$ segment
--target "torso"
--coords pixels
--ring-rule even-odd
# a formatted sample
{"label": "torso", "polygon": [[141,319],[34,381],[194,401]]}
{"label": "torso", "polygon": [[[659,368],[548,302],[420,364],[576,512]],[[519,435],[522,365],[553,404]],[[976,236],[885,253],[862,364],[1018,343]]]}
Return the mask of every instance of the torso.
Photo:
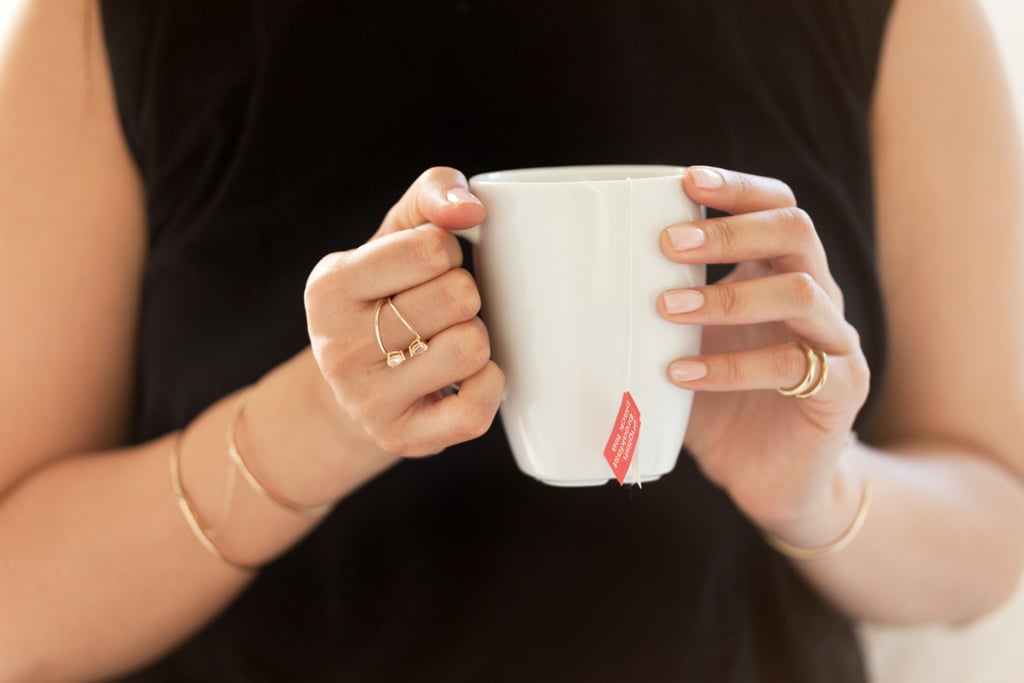
{"label": "torso", "polygon": [[[573,163],[707,163],[778,177],[789,183],[815,220],[876,378],[884,373],[884,331],[874,262],[868,112],[888,3],[823,0],[615,3],[429,2],[403,6],[308,1],[139,3],[105,0],[105,24],[123,123],[147,187],[151,242],[140,331],[136,439],[145,440],[181,426],[217,397],[254,380],[307,344],[301,297],[305,277],[323,253],[355,247],[371,236],[387,209],[421,170],[441,163],[472,173],[493,169]],[[550,489],[517,473],[498,423],[486,437],[427,460],[403,463],[346,500],[313,535],[268,569],[233,607],[180,651],[142,676],[147,680],[570,680],[859,681],[864,678],[850,626],[815,596],[685,456],[672,474],[645,488]]]}

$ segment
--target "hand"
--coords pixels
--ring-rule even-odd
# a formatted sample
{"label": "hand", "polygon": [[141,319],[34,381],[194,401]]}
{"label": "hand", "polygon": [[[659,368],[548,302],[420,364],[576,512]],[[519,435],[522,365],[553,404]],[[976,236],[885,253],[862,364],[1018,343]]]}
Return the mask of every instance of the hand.
{"label": "hand", "polygon": [[[714,285],[664,293],[658,307],[668,321],[705,326],[701,356],[673,361],[668,374],[678,386],[697,391],[685,443],[708,477],[728,491],[737,506],[758,525],[808,545],[831,539],[793,536],[794,531],[829,508],[842,481],[839,459],[854,419],[867,396],[869,373],[856,330],[844,319],[842,295],[829,270],[825,253],[810,217],[797,207],[791,188],[777,180],[704,167],[692,167],[683,180],[684,191],[695,201],[733,215],[667,228],[660,242],[665,255],[680,263],[738,263],[728,277]],[[806,353],[789,341],[799,341],[828,354],[829,378],[819,393],[805,400],[783,396],[774,389],[798,385],[808,372]]]}
{"label": "hand", "polygon": [[[314,269],[307,283],[305,300],[312,353],[342,413],[371,445],[388,454],[411,457],[437,453],[448,446],[480,436],[489,428],[499,405],[504,383],[502,371],[491,361],[488,333],[479,317],[480,299],[473,276],[460,267],[463,255],[456,239],[449,231],[478,225],[484,217],[483,205],[469,192],[464,175],[451,168],[432,168],[420,176],[387,215],[374,237],[359,248],[326,256]],[[391,295],[396,308],[428,344],[430,349],[393,368],[388,366],[376,340],[374,322],[378,302]],[[381,312],[381,337],[387,349],[405,349],[415,338],[386,305]],[[455,383],[461,386],[457,393],[441,392]]]}

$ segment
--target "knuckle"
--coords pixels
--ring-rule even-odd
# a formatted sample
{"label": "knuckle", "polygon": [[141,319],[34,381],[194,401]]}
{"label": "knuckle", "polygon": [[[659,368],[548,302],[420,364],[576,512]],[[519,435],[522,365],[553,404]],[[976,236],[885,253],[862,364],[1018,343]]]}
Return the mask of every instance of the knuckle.
{"label": "knuckle", "polygon": [[866,400],[871,380],[871,372],[870,367],[864,355],[859,331],[849,322],[845,322],[847,342],[853,351],[849,355],[851,360],[850,365],[851,376],[855,387],[863,394],[862,400]]}
{"label": "knuckle", "polygon": [[318,308],[327,300],[331,299],[339,286],[339,279],[343,278],[346,270],[345,266],[350,262],[351,257],[348,252],[335,252],[322,257],[314,267],[307,278],[304,289],[304,302],[307,310]]}
{"label": "knuckle", "polygon": [[490,358],[491,351],[489,337],[482,324],[469,324],[459,337],[454,348],[457,366],[461,369],[468,372],[475,372],[484,366]]}
{"label": "knuckle", "polygon": [[862,347],[862,342],[859,330],[852,324],[847,321],[844,321],[844,327],[849,340],[848,343],[851,347],[860,350]]}
{"label": "knuckle", "polygon": [[[834,278],[830,277],[822,286],[823,291],[826,297],[831,301],[841,314],[845,314],[845,294]],[[859,335],[857,340],[859,344]]]}
{"label": "knuckle", "polygon": [[775,183],[778,183],[779,189],[779,193],[782,198],[782,202],[789,207],[796,207],[797,203],[795,193],[789,185],[783,181],[776,179]]}
{"label": "knuckle", "polygon": [[730,253],[735,246],[736,234],[729,221],[723,218],[715,218],[708,221],[705,226],[705,234],[716,252],[721,253]]}
{"label": "knuckle", "polygon": [[856,395],[861,405],[866,401],[870,391],[871,379],[871,372],[868,364],[861,353],[857,355],[858,361],[851,363],[851,371],[855,387],[857,387]]}
{"label": "knuckle", "polygon": [[741,365],[736,357],[731,355],[726,355],[721,358],[717,364],[716,371],[716,380],[723,385],[732,386],[741,385],[744,379],[745,374]]}
{"label": "knuckle", "polygon": [[450,262],[451,245],[448,241],[456,239],[443,229],[425,229],[412,231],[412,252],[409,256],[416,261],[427,264],[433,268],[440,269],[448,266]]}
{"label": "knuckle", "polygon": [[481,306],[481,300],[476,281],[470,273],[464,269],[460,268],[449,271],[445,289],[446,305],[450,307],[460,320],[467,320],[478,314]]}
{"label": "knuckle", "polygon": [[730,181],[738,194],[747,194],[755,190],[755,184],[753,178],[745,173],[733,173]]}
{"label": "knuckle", "polygon": [[491,378],[492,384],[491,392],[488,397],[487,410],[487,414],[488,428],[496,415],[500,405],[504,393],[506,378],[503,370],[491,359],[487,364],[485,370]]}
{"label": "knuckle", "polygon": [[788,274],[788,278],[787,287],[790,293],[791,299],[800,310],[805,310],[814,307],[817,303],[821,294],[821,289],[811,275],[805,272],[793,272]]}
{"label": "knuckle", "polygon": [[824,250],[813,219],[807,211],[800,207],[792,206],[779,209],[779,216],[786,226],[791,240],[803,250],[819,255],[824,259]]}
{"label": "knuckle", "polygon": [[803,241],[816,236],[816,232],[813,221],[807,211],[799,207],[793,206],[788,206],[777,210],[779,218],[789,226],[794,233]]}
{"label": "knuckle", "polygon": [[732,316],[739,312],[741,305],[741,299],[737,289],[732,283],[725,283],[714,286],[711,291],[716,292],[714,296],[716,301],[717,307],[722,315],[727,316]]}
{"label": "knuckle", "polygon": [[401,199],[391,206],[386,213],[382,222],[383,225],[398,223],[402,220],[405,209],[404,210],[405,199]]}
{"label": "knuckle", "polygon": [[462,417],[456,428],[455,438],[461,442],[478,438],[486,433],[489,429],[493,421],[493,413],[484,406],[478,403],[474,403],[466,407]]}
{"label": "knuckle", "polygon": [[482,436],[489,431],[494,421],[495,413],[493,410],[489,410],[482,405],[478,410],[474,420],[471,423],[472,429],[470,437],[474,439]]}

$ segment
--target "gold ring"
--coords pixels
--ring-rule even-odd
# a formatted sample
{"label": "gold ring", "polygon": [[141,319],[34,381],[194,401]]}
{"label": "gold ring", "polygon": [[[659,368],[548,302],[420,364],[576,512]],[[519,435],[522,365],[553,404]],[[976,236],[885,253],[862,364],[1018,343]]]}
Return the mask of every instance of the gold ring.
{"label": "gold ring", "polygon": [[801,399],[807,399],[821,391],[828,379],[828,361],[825,353],[802,342],[791,341],[790,344],[799,348],[803,351],[807,359],[807,371],[801,382],[788,389],[782,388],[776,389],[781,395]]}
{"label": "gold ring", "polygon": [[394,368],[404,363],[407,359],[405,351],[399,350],[389,351],[383,343],[380,325],[381,312],[385,303],[389,306],[399,320],[415,337],[408,347],[408,358],[424,353],[429,349],[428,345],[398,310],[390,297],[378,301],[375,313],[374,324],[376,340],[388,366]]}
{"label": "gold ring", "polygon": [[820,368],[820,373],[817,379],[810,388],[795,395],[799,399],[807,399],[817,394],[825,385],[828,378],[828,362],[827,355],[819,349],[813,349],[819,360]]}
{"label": "gold ring", "polygon": [[789,344],[801,349],[805,353],[807,360],[807,368],[805,376],[800,383],[788,389],[782,388],[776,389],[780,394],[787,397],[794,396],[799,396],[810,389],[814,383],[818,372],[818,357],[812,348],[803,342],[790,341]]}

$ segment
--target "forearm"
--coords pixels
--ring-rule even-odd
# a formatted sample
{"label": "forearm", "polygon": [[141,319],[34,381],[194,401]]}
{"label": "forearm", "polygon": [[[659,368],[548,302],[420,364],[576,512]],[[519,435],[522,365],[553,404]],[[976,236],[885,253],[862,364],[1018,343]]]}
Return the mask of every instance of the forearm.
{"label": "forearm", "polygon": [[[102,676],[140,664],[179,643],[217,613],[245,586],[252,576],[207,555],[188,528],[171,491],[168,459],[174,437],[164,437],[131,449],[63,458],[27,477],[0,500],[0,602],[4,607],[4,619],[0,620],[0,680],[62,680]],[[392,461],[347,435],[344,426],[323,410],[317,369],[307,351],[264,379],[253,393],[237,436],[247,461],[284,495],[308,504],[337,499],[385,469]],[[226,555],[241,563],[259,565],[276,557],[308,532],[318,521],[287,511],[262,497],[237,476],[230,510],[215,540]],[[182,482],[200,517],[210,525],[221,511],[228,471],[226,432],[235,397],[229,397],[211,407],[190,424],[181,443]]]}
{"label": "forearm", "polygon": [[843,455],[847,484],[830,511],[817,525],[818,541],[841,534],[854,516],[865,477],[870,479],[873,489],[872,503],[863,527],[853,543],[835,555],[815,560],[793,560],[799,569],[831,601],[852,617],[885,622],[912,623],[931,621],[960,622],[976,618],[1002,603],[1015,590],[1024,560],[1024,487],[1000,465],[975,453],[939,442],[921,442],[898,444],[879,451],[860,443],[851,445]]}

